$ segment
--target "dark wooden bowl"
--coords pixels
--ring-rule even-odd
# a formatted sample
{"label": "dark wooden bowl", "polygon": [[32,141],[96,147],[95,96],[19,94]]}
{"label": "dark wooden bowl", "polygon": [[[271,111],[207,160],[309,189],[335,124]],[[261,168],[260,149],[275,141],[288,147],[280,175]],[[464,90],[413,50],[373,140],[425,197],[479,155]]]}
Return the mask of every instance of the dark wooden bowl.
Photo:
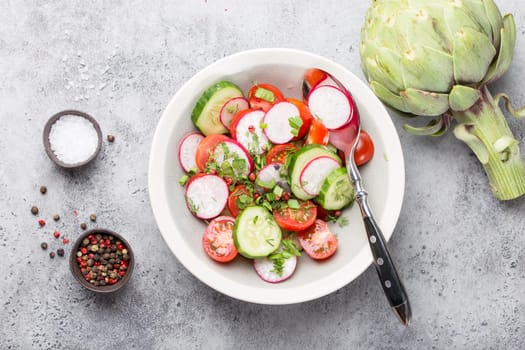
{"label": "dark wooden bowl", "polygon": [[[130,279],[133,272],[135,263],[134,254],[129,243],[119,234],[113,231],[106,229],[97,228],[84,232],[74,243],[70,255],[70,268],[71,272],[77,281],[84,287],[96,293],[105,294],[114,292],[120,289],[126,285]],[[76,259],[77,258],[76,254],[84,238],[85,238],[92,234],[102,234],[111,235],[122,242],[128,251],[129,256],[128,267],[123,278],[113,285],[95,286],[84,279],[84,278],[80,270],[80,267]]]}
{"label": "dark wooden bowl", "polygon": [[[102,143],[102,134],[101,129],[97,121],[91,116],[86,113],[80,111],[74,110],[64,110],[53,115],[47,122],[44,128],[43,135],[43,141],[46,153],[53,162],[62,168],[71,169],[79,168],[91,162],[97,156],[100,151]],[[95,151],[89,158],[84,161],[76,163],[66,163],[60,160],[55,154],[51,148],[49,140],[49,135],[52,127],[55,122],[60,118],[67,115],[73,115],[77,116],[82,117],[90,121],[93,125],[97,133],[98,137],[98,142],[97,147]]]}

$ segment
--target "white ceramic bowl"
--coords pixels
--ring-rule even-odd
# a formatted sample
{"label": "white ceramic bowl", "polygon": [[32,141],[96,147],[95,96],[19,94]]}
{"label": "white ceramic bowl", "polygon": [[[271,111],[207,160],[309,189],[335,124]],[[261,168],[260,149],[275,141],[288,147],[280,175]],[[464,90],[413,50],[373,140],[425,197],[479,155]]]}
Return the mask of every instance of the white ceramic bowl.
{"label": "white ceramic bowl", "polygon": [[281,88],[285,96],[300,98],[303,71],[308,68],[317,67],[332,73],[351,91],[361,114],[362,126],[372,137],[375,143],[375,155],[371,162],[362,167],[361,173],[365,187],[369,193],[369,202],[386,239],[390,239],[398,218],[403,200],[405,180],[403,155],[397,133],[385,108],[365,84],[342,66],[322,57],[306,52],[288,49],[258,49],[238,53],[221,59],[200,71],[181,87],[169,103],[158,124],[151,149],[149,168],[149,190],[151,203],[156,220],[164,239],[177,258],[195,277],[216,290],[237,299],[262,304],[290,304],[312,300],[326,295],[346,285],[357,277],[371,264],[372,260],[364,228],[357,205],[342,212],[349,220],[349,225],[342,227],[330,224],[339,239],[338,252],[325,262],[313,261],[305,255],[301,257],[296,271],[292,278],[280,284],[270,284],[261,280],[254,271],[250,260],[239,257],[229,264],[222,264],[212,261],[201,248],[201,238],[206,225],[192,216],[185,206],[182,187],[178,182],[183,173],[177,159],[177,145],[183,135],[195,129],[190,117],[195,102],[207,87],[220,80],[230,80],[246,91],[254,81],[272,83]]}

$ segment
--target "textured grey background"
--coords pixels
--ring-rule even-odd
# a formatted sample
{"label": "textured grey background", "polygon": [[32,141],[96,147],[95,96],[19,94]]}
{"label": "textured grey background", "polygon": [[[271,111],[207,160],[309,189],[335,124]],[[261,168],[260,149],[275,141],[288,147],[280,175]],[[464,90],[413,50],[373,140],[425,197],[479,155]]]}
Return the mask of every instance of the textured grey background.
{"label": "textured grey background", "polygon": [[[289,47],[307,50],[335,60],[359,75],[358,34],[369,1],[242,1],[195,0],[189,1],[40,1],[0,0],[0,256],[0,349],[56,348],[217,349],[315,349],[522,349],[525,336],[525,198],[501,204],[489,194],[484,173],[471,152],[450,135],[438,139],[411,137],[402,131],[403,120],[395,118],[406,161],[406,191],[403,209],[390,246],[411,298],[414,316],[411,327],[402,327],[391,313],[372,267],[347,287],[318,300],[292,306],[262,306],[237,301],[213,291],[190,275],[167,249],[153,219],[147,192],[147,165],[151,139],[163,109],[180,86],[201,68],[221,57],[246,49],[262,47]],[[50,259],[38,245],[45,239],[54,250],[62,244],[50,237],[56,227],[72,239],[81,232],[78,227],[93,211],[99,215],[96,225],[121,231],[132,242],[138,261],[131,283],[119,296],[100,297],[83,290],[70,276],[65,258]],[[55,112],[71,107],[89,112],[99,120],[105,134],[116,134],[115,144],[105,143],[98,161],[86,171],[69,173],[57,169],[42,151],[41,132],[46,119]],[[525,12],[519,0],[499,1],[503,12],[514,11],[518,33],[516,57],[508,74],[491,89],[508,92],[519,106],[525,104],[525,93],[521,86],[525,77]],[[35,204],[50,223],[42,230],[28,210]],[[523,144],[525,123],[512,120],[510,126]],[[56,211],[64,218],[56,225],[50,218]],[[43,197],[37,188],[44,183],[50,189]]]}

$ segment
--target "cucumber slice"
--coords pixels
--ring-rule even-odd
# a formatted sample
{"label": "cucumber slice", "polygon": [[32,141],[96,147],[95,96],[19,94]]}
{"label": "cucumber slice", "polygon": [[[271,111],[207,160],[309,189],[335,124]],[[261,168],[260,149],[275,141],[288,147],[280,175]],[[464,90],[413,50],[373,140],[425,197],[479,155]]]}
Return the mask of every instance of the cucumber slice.
{"label": "cucumber slice", "polygon": [[239,253],[245,257],[250,258],[260,258],[268,256],[279,248],[282,236],[281,230],[275,221],[272,214],[266,209],[260,206],[252,206],[243,210],[237,218],[235,222],[233,235],[235,245]]}
{"label": "cucumber slice", "polygon": [[349,205],[353,202],[355,191],[345,167],[343,167],[332,170],[326,178],[321,186],[319,196],[314,200],[327,210],[339,210]]}
{"label": "cucumber slice", "polygon": [[229,132],[220,121],[220,112],[224,104],[234,97],[243,97],[243,94],[240,88],[234,84],[228,81],[220,81],[206,89],[197,102],[191,114],[192,121],[197,128],[206,136],[212,134],[223,134]]}
{"label": "cucumber slice", "polygon": [[337,161],[339,164],[343,164],[339,156],[324,146],[315,144],[311,144],[303,147],[294,154],[288,166],[290,179],[289,178],[292,193],[299,199],[304,200],[308,200],[313,198],[316,196],[306,192],[303,188],[300,180],[304,167],[312,160],[318,157],[325,156],[330,157]]}

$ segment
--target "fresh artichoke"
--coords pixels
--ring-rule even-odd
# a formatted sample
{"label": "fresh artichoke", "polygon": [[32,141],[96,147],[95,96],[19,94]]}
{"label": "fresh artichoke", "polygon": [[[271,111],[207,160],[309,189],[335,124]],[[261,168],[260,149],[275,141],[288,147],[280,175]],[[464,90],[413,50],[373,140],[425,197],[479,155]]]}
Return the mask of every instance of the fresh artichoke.
{"label": "fresh artichoke", "polygon": [[406,130],[416,134],[442,135],[455,119],[454,135],[470,147],[486,170],[493,193],[500,200],[512,199],[525,194],[525,163],[521,155],[518,142],[514,137],[498,104],[501,98],[506,99],[508,112],[517,117],[525,116],[524,110],[513,110],[506,94],[491,95],[486,85],[501,77],[511,64],[516,39],[514,18],[509,14],[502,16],[496,4],[491,0],[374,0],[367,14],[361,33],[360,53],[363,71],[373,91],[382,101],[395,109],[414,116],[435,116],[425,127],[404,126]]}

